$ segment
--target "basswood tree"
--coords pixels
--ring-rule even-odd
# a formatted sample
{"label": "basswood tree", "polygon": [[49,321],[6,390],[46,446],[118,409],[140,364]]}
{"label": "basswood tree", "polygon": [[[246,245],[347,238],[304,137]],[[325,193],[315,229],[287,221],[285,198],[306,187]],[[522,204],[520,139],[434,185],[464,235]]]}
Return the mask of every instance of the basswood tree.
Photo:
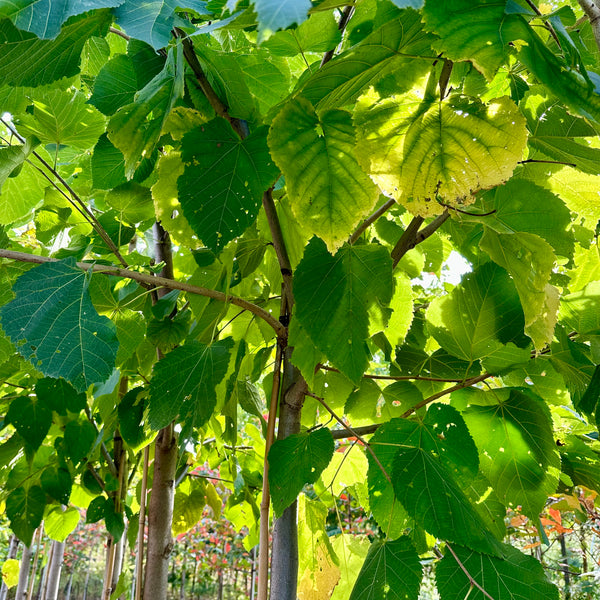
{"label": "basswood tree", "polygon": [[[165,598],[170,536],[193,527],[207,502],[218,514],[221,501],[212,485],[185,473],[206,460],[231,487],[225,514],[237,527],[248,526],[247,549],[260,542],[259,599],[273,598],[417,599],[422,579],[421,556],[436,561],[435,577],[441,600],[559,598],[538,561],[504,542],[506,509],[522,513],[547,541],[539,516],[546,504],[580,486],[600,491],[597,421],[600,386],[599,138],[600,9],[592,1],[540,3],[529,0],[198,1],[93,0],[61,3],[21,0],[0,5],[0,242],[0,378],[3,415],[2,496],[13,531],[27,546],[43,518],[55,524],[58,540],[75,526],[72,505],[87,506],[88,521],[104,519],[114,548],[127,526],[130,545],[138,541],[137,593],[140,598],[147,486],[151,487],[146,598]],[[379,529],[373,542],[326,534],[326,515],[346,489],[361,503]],[[471,268],[455,286],[444,277],[459,254]],[[270,498],[274,520],[269,558]],[[115,549],[107,554],[108,565],[119,563]],[[115,583],[108,567],[106,595]]]}

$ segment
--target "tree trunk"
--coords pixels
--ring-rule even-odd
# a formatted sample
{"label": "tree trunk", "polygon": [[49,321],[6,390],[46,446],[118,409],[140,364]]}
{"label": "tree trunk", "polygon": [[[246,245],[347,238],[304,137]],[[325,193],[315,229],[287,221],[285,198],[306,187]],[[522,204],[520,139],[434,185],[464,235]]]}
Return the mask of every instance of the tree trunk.
{"label": "tree trunk", "polygon": [[562,567],[564,579],[564,600],[571,600],[571,587],[568,555],[568,551],[565,538],[564,533],[558,535],[560,543],[562,556]]}
{"label": "tree trunk", "polygon": [[69,577],[64,594],[64,600],[70,600],[72,588],[74,573],[74,571],[70,573]]}
{"label": "tree trunk", "polygon": [[54,541],[52,543],[51,557],[47,569],[47,575],[45,591],[43,600],[57,600],[61,573],[63,562],[65,547],[65,543]]}
{"label": "tree trunk", "polygon": [[[298,556],[297,501],[294,501],[274,522],[271,567],[271,587],[270,596],[271,600],[297,600]],[[280,407],[280,413],[278,433],[278,439],[283,439],[300,431],[300,417],[306,391],[308,386],[300,373],[290,362],[292,348],[287,348],[284,355],[284,372],[283,376],[284,390]]]}
{"label": "tree trunk", "polygon": [[[12,559],[16,558],[19,542],[18,538],[14,534],[10,538],[8,550],[6,559]],[[3,580],[0,589],[0,600],[6,600],[8,592],[8,588]]]}
{"label": "tree trunk", "polygon": [[84,583],[83,590],[82,600],[87,600],[87,595],[92,563],[92,549],[90,549],[87,566],[85,579]]}
{"label": "tree trunk", "polygon": [[159,432],[155,444],[154,473],[148,513],[148,542],[146,570],[144,584],[144,600],[163,600],[167,598],[169,557],[171,553],[173,544],[171,534],[171,529],[173,514],[174,490],[174,484],[178,454],[178,449],[173,426],[169,425]]}
{"label": "tree trunk", "polygon": [[31,557],[31,548],[23,546],[23,549],[21,559],[18,584],[15,597],[15,600],[26,600],[27,594]]}
{"label": "tree trunk", "polygon": [[45,544],[42,546],[42,542],[44,526],[42,521],[37,530],[35,546],[35,554],[31,571],[29,587],[26,598],[27,600],[31,600],[33,597],[38,565],[42,547],[46,547]]}

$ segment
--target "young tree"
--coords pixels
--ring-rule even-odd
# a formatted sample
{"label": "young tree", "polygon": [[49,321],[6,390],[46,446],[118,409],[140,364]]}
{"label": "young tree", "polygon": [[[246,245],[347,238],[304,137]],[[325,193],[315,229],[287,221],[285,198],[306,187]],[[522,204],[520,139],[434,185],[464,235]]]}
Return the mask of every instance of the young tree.
{"label": "young tree", "polygon": [[[145,491],[133,493],[141,451],[155,440],[151,462],[146,596],[166,598],[171,533],[191,529],[207,504],[218,514],[222,503],[213,485],[185,476],[187,467],[209,463],[231,487],[224,513],[235,524],[248,526],[247,549],[260,542],[258,599],[294,600],[298,597],[417,598],[422,578],[421,556],[436,560],[436,584],[442,599],[559,597],[537,560],[504,543],[506,510],[520,511],[547,541],[539,515],[551,497],[577,485],[600,491],[596,421],[600,393],[598,221],[599,27],[593,2],[541,4],[528,0],[429,0],[138,2],[134,0],[96,0],[58,5],[26,1],[0,6],[0,143],[0,320],[0,391],[5,408],[2,485],[12,530],[28,546],[40,521],[54,518],[64,535],[77,524],[68,502],[88,508],[87,520],[104,520],[114,541],[139,521],[138,552],[143,552]],[[345,536],[328,536],[326,514],[347,487],[371,515],[378,534],[368,547]],[[460,257],[467,266],[462,281],[451,283],[451,272]],[[268,555],[271,504],[273,516],[271,560]]]}

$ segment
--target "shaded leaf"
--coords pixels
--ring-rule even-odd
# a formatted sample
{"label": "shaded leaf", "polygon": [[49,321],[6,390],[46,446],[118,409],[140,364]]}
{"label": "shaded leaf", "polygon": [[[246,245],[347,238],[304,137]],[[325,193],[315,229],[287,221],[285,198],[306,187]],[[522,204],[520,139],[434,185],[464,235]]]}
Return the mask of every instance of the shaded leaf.
{"label": "shaded leaf", "polygon": [[334,449],[334,443],[330,432],[325,427],[310,433],[293,434],[284,439],[275,441],[269,452],[269,481],[273,502],[273,506],[276,516],[280,516],[283,512],[296,498],[306,484],[314,483],[331,460]]}
{"label": "shaded leaf", "polygon": [[33,485],[29,487],[20,487],[12,491],[6,498],[6,514],[10,521],[10,526],[14,533],[26,546],[30,546],[35,529],[39,526],[43,518],[46,501],[46,497],[41,487],[37,485]]}
{"label": "shaded leaf", "polygon": [[52,414],[51,410],[36,398],[29,396],[22,396],[13,400],[6,415],[6,419],[14,426],[17,431],[27,442],[36,451],[44,440],[49,430],[52,423]]}
{"label": "shaded leaf", "polygon": [[22,355],[29,360],[47,376],[62,377],[71,383],[77,391],[85,391],[91,384],[106,381],[112,372],[118,347],[114,325],[105,317],[98,315],[89,297],[88,288],[90,276],[76,267],[74,258],[42,264],[28,271],[18,279],[13,288],[16,298],[2,307],[0,313],[4,329]]}

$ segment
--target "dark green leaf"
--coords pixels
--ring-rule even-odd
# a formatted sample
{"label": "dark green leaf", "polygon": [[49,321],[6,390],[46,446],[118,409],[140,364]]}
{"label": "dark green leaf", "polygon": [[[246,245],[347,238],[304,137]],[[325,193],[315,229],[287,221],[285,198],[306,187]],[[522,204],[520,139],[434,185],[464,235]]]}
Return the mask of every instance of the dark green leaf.
{"label": "dark green leaf", "polygon": [[298,319],[318,349],[322,351],[332,363],[354,382],[358,382],[367,367],[369,354],[366,342],[368,335],[368,310],[376,301],[385,305],[390,302],[393,292],[391,259],[386,249],[376,244],[349,246],[343,246],[333,257],[328,253],[324,243],[314,237],[305,251],[304,256],[295,273],[295,287]]}
{"label": "dark green leaf", "polygon": [[64,437],[66,449],[72,460],[76,463],[88,456],[96,439],[96,430],[92,424],[84,420],[78,421],[70,421],[65,428]]}
{"label": "dark green leaf", "polygon": [[95,80],[93,93],[88,102],[94,106],[105,115],[112,115],[120,108],[134,101],[134,97],[139,88],[133,60],[127,55],[120,54],[116,56],[103,66]]}
{"label": "dark green leaf", "polygon": [[73,386],[63,379],[56,379],[47,377],[37,381],[35,387],[35,392],[38,397],[46,406],[62,415],[66,415],[68,410],[77,414],[87,406],[87,399],[85,393],[78,393]]}
{"label": "dark green leaf", "polygon": [[158,430],[165,426],[178,417],[182,419],[188,419],[196,426],[201,426],[208,421],[214,410],[217,401],[215,389],[225,376],[230,358],[230,351],[234,344],[233,338],[225,338],[207,346],[199,342],[192,342],[177,348],[156,363],[150,385],[149,412],[149,423],[152,428]]}
{"label": "dark green leaf", "polygon": [[266,128],[259,128],[244,140],[240,139],[227,122],[219,118],[193,129],[184,136],[182,143],[182,158],[186,166],[183,175],[178,178],[179,197],[185,217],[200,239],[215,252],[219,252],[227,243],[244,232],[256,219],[264,191],[270,187],[278,176],[278,170],[271,160],[266,142]]}
{"label": "dark green leaf", "polygon": [[40,479],[42,488],[48,495],[61,504],[67,505],[70,497],[72,485],[72,479],[68,469],[64,467],[51,465],[43,471]]}
{"label": "dark green leaf", "polygon": [[39,526],[42,520],[46,503],[46,497],[44,492],[41,487],[37,485],[29,487],[20,487],[11,492],[6,499],[6,514],[10,521],[11,528],[15,534],[26,546],[30,546],[35,529]]}
{"label": "dark green leaf", "polygon": [[[448,549],[443,559],[436,567],[436,580],[441,600],[463,600],[468,594],[469,600],[489,600],[490,596],[496,600],[529,600],[536,598],[547,600],[559,600],[558,588],[548,581],[541,564],[534,558],[526,555],[511,546],[502,545],[503,558],[482,554],[470,549],[454,546],[452,548],[459,562]],[[473,586],[465,572],[466,570],[480,588]],[[485,590],[486,595],[482,594],[481,589]]]}
{"label": "dark green leaf", "polygon": [[259,36],[259,41],[267,38],[273,33],[280,29],[285,29],[294,23],[299,25],[308,18],[308,12],[311,8],[311,4],[310,0],[289,0],[283,3],[278,0],[252,0],[258,16]]}
{"label": "dark green leaf", "polygon": [[0,80],[5,84],[19,86],[38,86],[48,84],[65,77],[69,77],[78,74],[82,48],[90,36],[104,36],[112,20],[112,16],[109,10],[99,10],[77,17],[71,18],[55,40],[41,40],[33,34],[17,30],[9,19],[0,20]]}
{"label": "dark green leaf", "polygon": [[319,477],[324,468],[328,465],[333,455],[334,447],[333,439],[329,430],[322,428],[310,433],[293,434],[284,439],[275,441],[269,452],[269,483],[273,501],[273,508],[276,516],[280,516],[283,512],[297,497],[304,485],[314,483]]}
{"label": "dark green leaf", "polygon": [[44,403],[40,402],[37,398],[29,396],[21,396],[12,401],[9,409],[6,415],[7,420],[15,427],[17,431],[35,451],[42,444],[49,430],[52,423],[52,412]]}
{"label": "dark green leaf", "polygon": [[118,347],[114,325],[105,317],[98,315],[89,297],[88,288],[90,275],[77,268],[73,259],[67,259],[63,261],[46,263],[33,268],[20,277],[13,287],[16,298],[0,309],[3,327],[21,354],[46,375],[54,377],[63,377],[73,385],[77,391],[84,391],[92,384],[105,381],[112,373]]}
{"label": "dark green leaf", "polygon": [[394,541],[374,541],[371,545],[364,563],[359,574],[350,596],[350,600],[417,600],[422,577],[422,567],[417,553],[409,537],[404,536]]}

